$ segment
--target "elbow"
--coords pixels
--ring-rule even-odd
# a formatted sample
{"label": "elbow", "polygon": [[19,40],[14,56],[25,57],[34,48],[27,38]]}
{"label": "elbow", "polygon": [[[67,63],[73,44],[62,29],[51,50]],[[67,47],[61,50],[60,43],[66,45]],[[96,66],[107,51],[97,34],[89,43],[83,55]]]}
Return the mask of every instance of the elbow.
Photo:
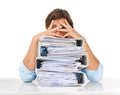
{"label": "elbow", "polygon": [[98,72],[100,73],[96,73],[87,75],[88,80],[90,80],[92,82],[98,82],[102,80],[103,76],[103,72]]}
{"label": "elbow", "polygon": [[27,74],[23,72],[19,72],[20,79],[24,82],[27,83],[29,83],[36,79],[36,74]]}
{"label": "elbow", "polygon": [[98,82],[102,80],[102,76],[92,75],[94,76],[87,76],[88,80],[90,80],[92,82]]}
{"label": "elbow", "polygon": [[89,80],[92,82],[98,82],[102,80],[103,76],[103,68],[102,64],[100,64],[97,70],[91,70],[83,69],[84,73],[85,72],[88,79]]}

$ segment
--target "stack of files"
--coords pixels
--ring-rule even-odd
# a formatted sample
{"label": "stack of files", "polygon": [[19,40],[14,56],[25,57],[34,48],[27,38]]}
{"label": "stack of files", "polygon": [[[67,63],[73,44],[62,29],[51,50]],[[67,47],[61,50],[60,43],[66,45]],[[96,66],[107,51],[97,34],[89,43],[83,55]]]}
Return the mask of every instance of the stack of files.
{"label": "stack of files", "polygon": [[42,71],[39,73],[38,74],[39,77],[37,79],[38,85],[44,87],[48,86],[46,87],[60,86],[77,86],[79,84],[83,84],[84,80],[83,77],[84,77],[82,72],[75,73],[73,72],[74,73],[70,72],[72,73],[64,72],[54,72],[46,71]]}
{"label": "stack of files", "polygon": [[87,66],[88,64],[87,55],[82,45],[83,44],[83,40],[81,39],[75,39],[65,38],[47,37],[42,37],[39,42],[38,45],[38,56],[36,57],[36,61],[37,75],[37,80],[39,85],[42,86],[73,86],[81,84],[84,84],[84,74],[85,73],[81,72],[81,68],[83,68]]}

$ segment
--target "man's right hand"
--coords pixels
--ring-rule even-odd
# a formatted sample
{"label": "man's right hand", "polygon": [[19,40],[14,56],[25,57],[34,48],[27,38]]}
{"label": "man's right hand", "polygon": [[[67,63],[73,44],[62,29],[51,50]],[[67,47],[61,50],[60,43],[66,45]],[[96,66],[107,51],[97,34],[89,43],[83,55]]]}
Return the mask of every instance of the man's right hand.
{"label": "man's right hand", "polygon": [[61,26],[53,28],[53,25],[54,21],[52,21],[49,27],[47,28],[49,29],[45,29],[47,30],[43,32],[38,34],[33,37],[33,41],[36,43],[38,43],[38,42],[40,39],[40,37],[45,36],[49,36],[62,38],[63,36],[57,33],[57,30],[61,28]]}

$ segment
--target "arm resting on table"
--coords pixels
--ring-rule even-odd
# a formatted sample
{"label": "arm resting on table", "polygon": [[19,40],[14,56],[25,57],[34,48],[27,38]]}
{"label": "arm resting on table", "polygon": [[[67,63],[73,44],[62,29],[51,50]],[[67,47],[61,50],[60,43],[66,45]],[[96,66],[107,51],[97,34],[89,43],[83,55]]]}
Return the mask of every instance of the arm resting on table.
{"label": "arm resting on table", "polygon": [[86,75],[88,79],[89,80],[93,82],[97,82],[101,80],[102,80],[103,74],[103,67],[101,63],[100,63],[97,69],[98,70],[89,70],[85,68],[82,69],[82,70]]}
{"label": "arm resting on table", "polygon": [[31,82],[36,79],[36,72],[35,71],[31,71],[27,69],[23,63],[22,61],[22,65],[21,63],[19,70],[19,75],[21,79],[25,82]]}

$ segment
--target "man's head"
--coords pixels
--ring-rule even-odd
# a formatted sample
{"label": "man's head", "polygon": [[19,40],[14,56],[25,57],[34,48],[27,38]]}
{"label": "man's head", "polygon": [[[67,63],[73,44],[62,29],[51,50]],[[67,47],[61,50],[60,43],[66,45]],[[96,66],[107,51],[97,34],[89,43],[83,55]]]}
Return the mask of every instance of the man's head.
{"label": "man's head", "polygon": [[51,12],[49,13],[45,21],[46,28],[48,28],[51,23],[52,20],[55,20],[55,25],[58,26],[60,25],[57,23],[58,20],[63,21],[65,18],[67,21],[71,26],[73,29],[73,23],[71,18],[68,12],[65,10],[57,8],[58,9],[55,9]]}

